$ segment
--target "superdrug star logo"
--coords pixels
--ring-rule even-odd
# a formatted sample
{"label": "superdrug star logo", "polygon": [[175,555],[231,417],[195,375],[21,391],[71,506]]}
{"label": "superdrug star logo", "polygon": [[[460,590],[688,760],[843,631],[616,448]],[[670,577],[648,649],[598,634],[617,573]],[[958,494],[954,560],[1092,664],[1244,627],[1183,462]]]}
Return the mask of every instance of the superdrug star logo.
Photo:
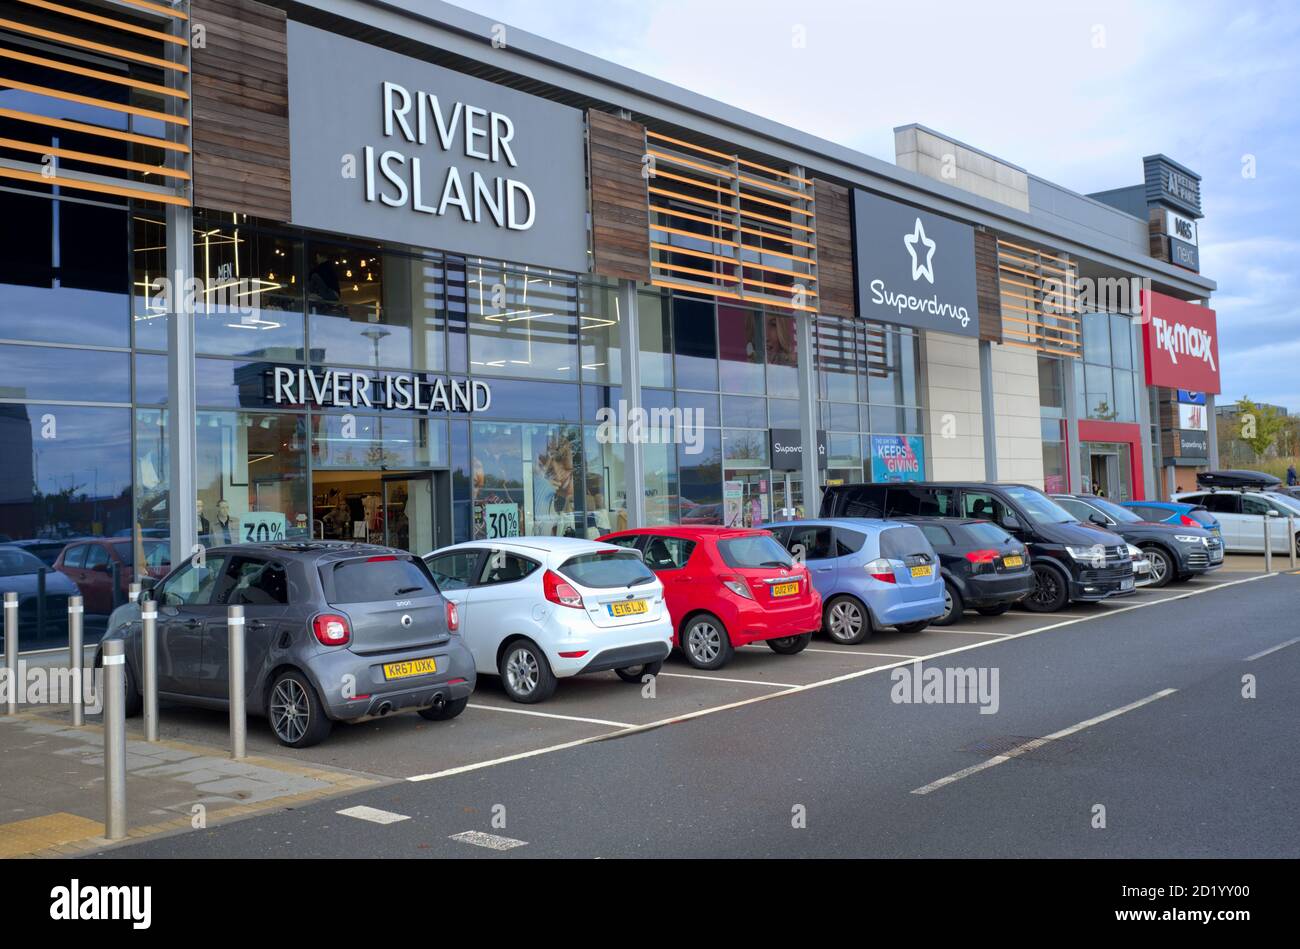
{"label": "superdrug star logo", "polygon": [[[936,242],[927,237],[921,220],[918,216],[915,221],[914,229],[911,234],[904,237],[903,241],[911,257],[912,269],[912,277],[914,281],[924,277],[929,283],[934,284],[933,259],[936,248]],[[923,262],[918,256],[918,243],[926,248]]]}

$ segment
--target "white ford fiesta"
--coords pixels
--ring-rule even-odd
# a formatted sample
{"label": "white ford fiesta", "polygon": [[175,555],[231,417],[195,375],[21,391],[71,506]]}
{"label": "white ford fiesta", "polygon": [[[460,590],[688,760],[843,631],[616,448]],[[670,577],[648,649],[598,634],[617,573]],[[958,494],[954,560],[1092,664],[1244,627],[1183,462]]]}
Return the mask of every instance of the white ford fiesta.
{"label": "white ford fiesta", "polygon": [[657,674],[672,647],[673,625],[664,601],[662,584],[633,549],[588,540],[558,537],[511,537],[496,540],[469,542],[439,549],[424,557],[442,594],[456,607],[460,631],[481,673],[498,674],[509,697],[520,703],[542,702],[554,692],[558,679],[583,673],[613,670],[626,682],[640,682],[645,674]]}

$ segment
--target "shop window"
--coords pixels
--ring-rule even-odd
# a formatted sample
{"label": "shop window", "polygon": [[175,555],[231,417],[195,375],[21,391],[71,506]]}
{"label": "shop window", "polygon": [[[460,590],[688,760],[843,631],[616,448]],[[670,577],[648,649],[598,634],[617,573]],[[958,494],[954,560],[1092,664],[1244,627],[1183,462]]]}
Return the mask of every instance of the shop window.
{"label": "shop window", "polygon": [[506,380],[491,380],[490,385],[492,394],[490,408],[485,412],[474,413],[476,417],[521,420],[556,421],[579,421],[581,409],[579,386],[570,384],[529,382]]}
{"label": "shop window", "polygon": [[873,404],[918,406],[922,404],[920,389],[919,347],[915,331],[882,328],[877,323],[866,326],[864,364],[866,371],[868,400]]}
{"label": "shop window", "polygon": [[311,536],[311,510],[307,484],[307,425],[305,415],[284,413],[199,412],[196,425],[196,480],[204,514],[199,524],[200,542],[213,545],[262,537],[273,539]]}
{"label": "shop window", "polygon": [[767,312],[764,316],[767,395],[784,398],[797,398],[799,390],[797,340],[795,318],[792,314]]}
{"label": "shop window", "polygon": [[719,398],[716,394],[709,394],[679,391],[676,396],[677,407],[688,413],[689,424],[716,427],[720,425]]}
{"label": "shop window", "polygon": [[129,345],[129,289],[128,218],[125,210],[0,191],[0,220],[7,222],[0,230],[0,337],[16,340],[124,347]]}
{"label": "shop window", "polygon": [[258,359],[254,361],[201,357],[195,359],[194,371],[197,406],[211,408],[245,408],[254,409],[268,407],[268,397],[267,376],[278,363]]}
{"label": "shop window", "polygon": [[1115,402],[1112,371],[1108,365],[1089,365],[1084,366],[1087,398],[1086,413],[1087,418],[1102,420],[1115,420],[1117,416]]}
{"label": "shop window", "polygon": [[643,461],[645,472],[644,502],[647,525],[654,526],[678,523],[680,508],[678,494],[679,479],[675,446],[668,444],[645,444],[643,448]]}
{"label": "shop window", "polygon": [[765,386],[764,329],[762,314],[727,304],[718,304],[718,334],[721,390],[732,392],[761,393]]}
{"label": "shop window", "polygon": [[549,536],[585,536],[587,494],[581,481],[582,437],[578,426],[560,425],[473,423],[472,430],[473,537],[486,537],[486,518],[492,505],[516,505],[523,534]]}
{"label": "shop window", "polygon": [[676,384],[679,388],[718,391],[717,340],[713,302],[687,297],[675,296],[672,300]]}
{"label": "shop window", "polygon": [[1084,359],[1087,364],[1112,366],[1111,349],[1111,332],[1109,315],[1104,313],[1083,313],[1083,327]]}
{"label": "shop window", "polygon": [[626,445],[601,439],[599,426],[585,426],[584,430],[585,508],[585,530],[582,536],[594,539],[608,532],[625,529],[628,525],[625,469]]}
{"label": "shop window", "polygon": [[[195,278],[201,281],[194,322],[196,352],[218,355],[237,355],[274,352],[280,360],[301,360],[303,355],[303,252],[302,241],[261,233],[234,225],[195,227],[193,267]],[[148,304],[150,310],[165,314],[168,310],[156,301]]]}
{"label": "shop window", "polygon": [[474,374],[522,377],[550,381],[576,381],[579,375],[577,283],[543,271],[514,272],[477,265],[467,269],[467,294],[470,367]]}
{"label": "shop window", "polygon": [[816,359],[820,397],[832,403],[854,403],[858,400],[857,389],[856,368],[858,362],[855,341],[855,326],[850,320],[822,319],[816,322]]}
{"label": "shop window", "polygon": [[862,481],[862,463],[863,459],[862,440],[857,434],[830,433],[827,437],[828,463],[825,475],[826,483],[857,483]]}
{"label": "shop window", "polygon": [[440,371],[446,368],[445,319],[441,263],[435,260],[382,253],[375,249],[311,244],[308,257],[307,288],[313,361],[396,369],[409,368]]}
{"label": "shop window", "polygon": [[0,344],[0,398],[130,403],[130,357],[128,353],[35,346]]}
{"label": "shop window", "polygon": [[1111,314],[1110,319],[1112,364],[1117,368],[1124,369],[1130,369],[1134,368],[1132,352],[1132,333],[1130,320],[1125,316],[1118,314]]}
{"label": "shop window", "polygon": [[163,409],[137,409],[134,414],[135,523],[139,524],[145,536],[170,536],[168,501],[169,497],[169,464],[166,427],[167,412]]}
{"label": "shop window", "polygon": [[167,357],[159,355],[136,353],[134,357],[134,403],[138,405],[162,405],[168,402],[168,374]]}
{"label": "shop window", "polygon": [[1116,369],[1113,376],[1114,382],[1116,420],[1122,422],[1136,422],[1135,373]]}
{"label": "shop window", "polygon": [[603,282],[582,282],[579,298],[579,324],[582,380],[587,383],[621,383],[621,345],[623,317],[617,284]]}
{"label": "shop window", "polygon": [[920,434],[922,429],[922,412],[916,409],[871,405],[870,410],[870,431],[879,434]]}
{"label": "shop window", "polygon": [[723,395],[722,400],[723,423],[729,426],[749,428],[768,428],[766,401],[760,397],[732,396]]}
{"label": "shop window", "polygon": [[1061,358],[1048,356],[1040,353],[1037,357],[1040,408],[1051,411],[1059,416],[1065,412],[1064,382],[1064,365]]}
{"label": "shop window", "polygon": [[769,428],[800,428],[799,407],[799,401],[786,399],[768,399]]}
{"label": "shop window", "polygon": [[643,386],[664,388],[673,386],[672,363],[671,314],[667,296],[660,294],[641,293],[638,297],[639,354],[641,382]]}
{"label": "shop window", "polygon": [[676,446],[679,471],[680,509],[680,522],[684,524],[723,524],[722,487],[722,464],[720,434],[717,430],[706,430],[699,442],[693,445],[684,444]]}
{"label": "shop window", "polygon": [[824,402],[820,404],[822,424],[823,429],[843,431],[859,431],[859,412],[857,403],[844,403]]}

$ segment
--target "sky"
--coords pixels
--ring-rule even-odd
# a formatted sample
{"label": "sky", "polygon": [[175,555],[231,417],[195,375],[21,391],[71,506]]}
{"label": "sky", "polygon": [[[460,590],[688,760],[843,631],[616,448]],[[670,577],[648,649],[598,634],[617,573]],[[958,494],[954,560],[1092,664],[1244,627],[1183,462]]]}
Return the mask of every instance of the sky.
{"label": "sky", "polygon": [[1245,396],[1300,412],[1300,140],[1300,4],[1234,2],[963,2],[888,3],[838,0],[464,0],[459,4],[506,26],[523,29],[884,160],[893,161],[893,127],[917,121],[1082,194],[1141,183],[1143,156],[1161,152],[1202,175],[1201,268],[1220,287],[1210,303],[1217,313],[1223,386],[1220,404]]}

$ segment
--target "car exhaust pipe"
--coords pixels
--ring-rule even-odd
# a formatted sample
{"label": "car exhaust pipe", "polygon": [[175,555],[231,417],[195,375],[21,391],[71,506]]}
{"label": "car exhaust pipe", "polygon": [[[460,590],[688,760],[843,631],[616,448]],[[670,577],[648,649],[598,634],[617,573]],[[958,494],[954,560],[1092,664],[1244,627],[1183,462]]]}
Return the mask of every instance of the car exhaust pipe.
{"label": "car exhaust pipe", "polygon": [[383,702],[377,710],[377,715],[380,717],[384,717],[392,711],[392,704],[389,702]]}
{"label": "car exhaust pipe", "polygon": [[440,692],[435,695],[431,707],[435,711],[441,712],[445,708],[446,702],[445,696]]}

